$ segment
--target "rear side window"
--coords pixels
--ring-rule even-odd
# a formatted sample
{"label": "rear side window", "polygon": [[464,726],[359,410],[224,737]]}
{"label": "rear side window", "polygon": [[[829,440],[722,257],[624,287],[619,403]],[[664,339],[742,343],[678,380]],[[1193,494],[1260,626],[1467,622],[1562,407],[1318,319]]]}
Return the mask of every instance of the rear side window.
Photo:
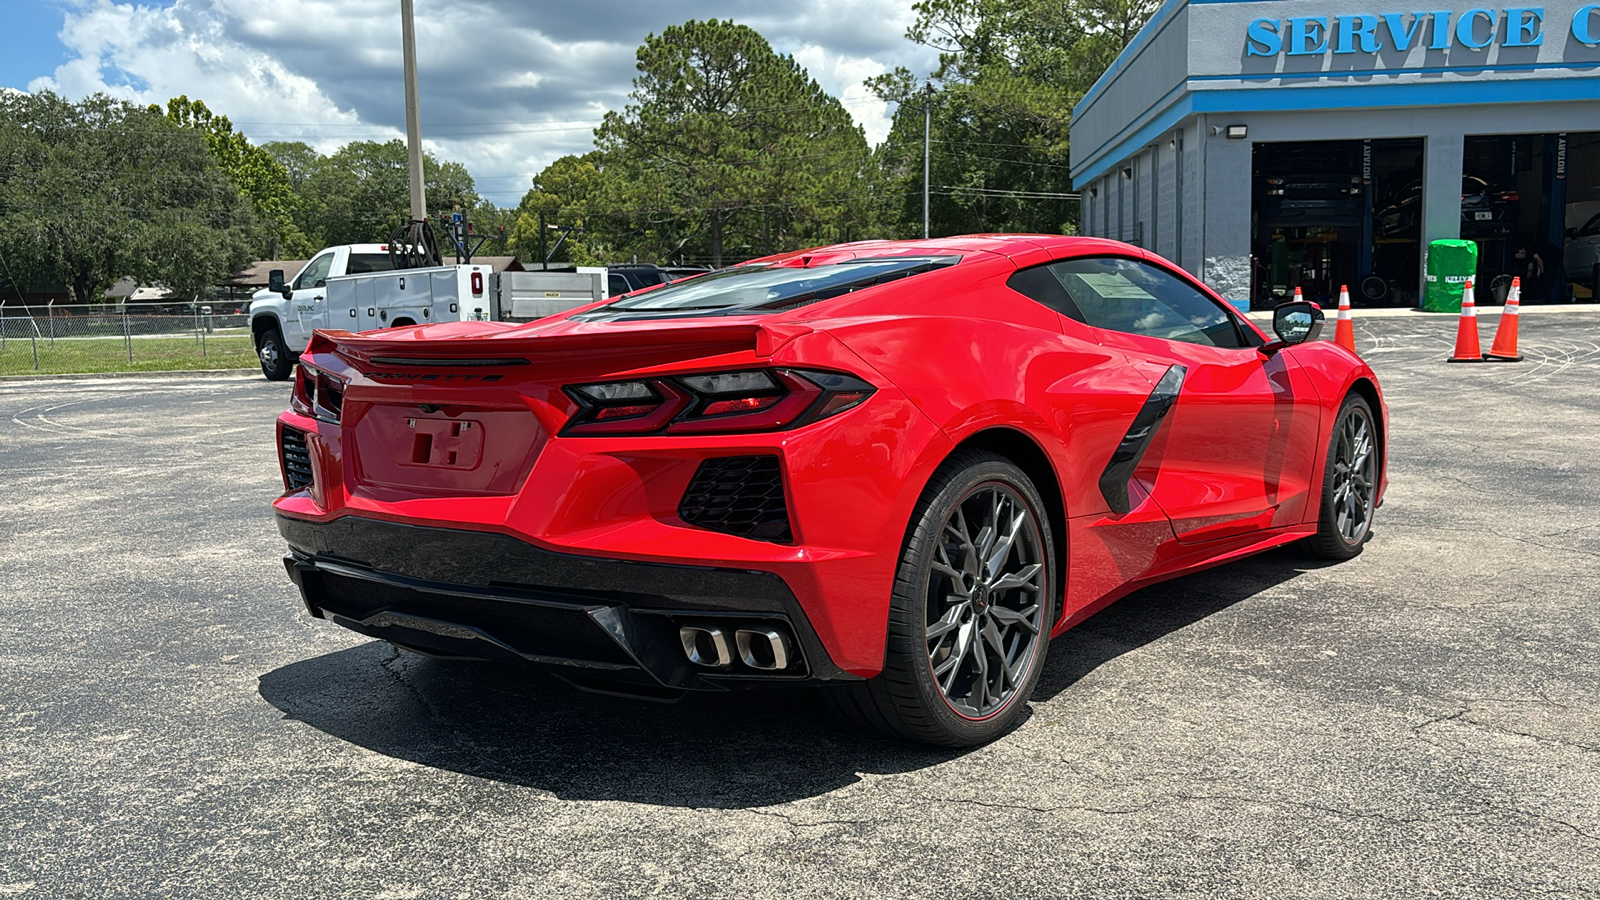
{"label": "rear side window", "polygon": [[391,271],[395,268],[389,254],[351,253],[347,268],[347,274],[356,274]]}
{"label": "rear side window", "polygon": [[1244,346],[1233,318],[1218,303],[1178,278],[1151,265],[1135,260],[1105,257],[1064,260],[1045,267],[1055,276],[1081,317],[1088,325],[1108,330],[1216,347],[1235,348]]}
{"label": "rear side window", "polygon": [[1007,279],[1007,287],[1059,313],[1081,322],[1085,320],[1065,289],[1060,279],[1051,271],[1049,266],[1039,266],[1020,270]]}
{"label": "rear side window", "polygon": [[748,265],[722,270],[623,299],[572,318],[583,321],[729,315],[782,311],[839,296],[858,290],[952,265],[960,260],[958,256],[863,258],[815,266],[786,266]]}

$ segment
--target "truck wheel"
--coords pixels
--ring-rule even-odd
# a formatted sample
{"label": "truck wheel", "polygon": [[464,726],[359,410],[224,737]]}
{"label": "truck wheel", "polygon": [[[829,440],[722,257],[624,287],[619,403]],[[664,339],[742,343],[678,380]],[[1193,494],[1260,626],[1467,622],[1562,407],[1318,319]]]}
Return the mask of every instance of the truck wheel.
{"label": "truck wheel", "polygon": [[259,361],[264,376],[271,381],[283,381],[289,379],[294,363],[294,358],[287,348],[281,332],[276,328],[270,328],[261,334],[258,346]]}

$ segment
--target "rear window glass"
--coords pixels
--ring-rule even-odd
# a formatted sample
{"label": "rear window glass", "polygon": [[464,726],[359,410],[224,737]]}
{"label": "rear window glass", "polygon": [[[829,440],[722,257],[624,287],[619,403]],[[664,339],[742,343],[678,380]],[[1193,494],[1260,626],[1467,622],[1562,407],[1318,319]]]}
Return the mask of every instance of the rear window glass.
{"label": "rear window glass", "polygon": [[921,256],[849,260],[811,267],[751,265],[730,268],[626,298],[572,318],[586,321],[691,316],[728,315],[782,311],[957,263],[960,256]]}
{"label": "rear window glass", "polygon": [[347,270],[347,274],[356,274],[391,271],[395,268],[388,254],[358,253],[352,253],[349,258]]}

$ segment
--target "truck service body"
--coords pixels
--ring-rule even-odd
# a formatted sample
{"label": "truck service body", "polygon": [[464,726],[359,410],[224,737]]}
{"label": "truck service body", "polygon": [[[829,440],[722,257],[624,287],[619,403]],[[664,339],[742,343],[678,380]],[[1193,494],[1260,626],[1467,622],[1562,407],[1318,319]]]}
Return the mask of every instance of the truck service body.
{"label": "truck service body", "polygon": [[586,267],[571,271],[494,272],[492,265],[465,264],[409,269],[395,269],[386,243],[331,246],[319,252],[291,279],[254,293],[250,308],[251,329],[263,372],[271,380],[285,380],[316,329],[335,329],[356,332],[450,321],[529,321],[609,297],[606,269]]}

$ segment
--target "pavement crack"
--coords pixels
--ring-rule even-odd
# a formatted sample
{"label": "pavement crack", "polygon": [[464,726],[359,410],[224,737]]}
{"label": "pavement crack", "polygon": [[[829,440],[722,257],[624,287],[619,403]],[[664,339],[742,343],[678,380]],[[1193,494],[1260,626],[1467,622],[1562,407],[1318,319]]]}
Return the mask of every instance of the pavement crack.
{"label": "pavement crack", "polygon": [[1466,705],[1446,715],[1432,717],[1412,727],[1412,732],[1420,737],[1422,730],[1451,722],[1489,732],[1531,739],[1537,742],[1553,744],[1586,753],[1600,753],[1600,747],[1592,745],[1505,727],[1481,721],[1470,717],[1476,705],[1491,702],[1522,703],[1546,703],[1565,709],[1569,708],[1553,701],[1511,700],[1502,700],[1498,698],[1482,698],[1466,701]]}
{"label": "pavement crack", "polygon": [[1139,806],[1128,808],[1107,808],[1084,805],[1064,804],[1044,806],[986,801],[970,798],[923,798],[923,802],[980,806],[987,808],[1006,809],[1039,813],[1049,813],[1061,811],[1071,811],[1084,812],[1102,815],[1128,815],[1148,810],[1151,806]]}
{"label": "pavement crack", "polygon": [[780,819],[793,828],[812,828],[833,825],[854,825],[867,824],[870,820],[856,819],[826,819],[811,821],[795,821],[791,814],[776,809],[749,809],[748,812],[767,817]]}

